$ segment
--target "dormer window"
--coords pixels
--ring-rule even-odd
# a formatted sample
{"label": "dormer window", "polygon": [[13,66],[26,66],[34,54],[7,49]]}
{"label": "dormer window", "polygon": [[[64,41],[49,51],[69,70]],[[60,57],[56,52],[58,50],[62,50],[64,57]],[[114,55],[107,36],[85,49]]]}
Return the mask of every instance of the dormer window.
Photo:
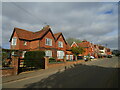
{"label": "dormer window", "polygon": [[58,42],[58,47],[63,47],[63,42],[59,41]]}
{"label": "dormer window", "polygon": [[25,47],[27,44],[27,42],[25,40],[24,43]]}
{"label": "dormer window", "polygon": [[11,45],[16,45],[17,43],[17,39],[18,38],[14,37],[13,36]]}

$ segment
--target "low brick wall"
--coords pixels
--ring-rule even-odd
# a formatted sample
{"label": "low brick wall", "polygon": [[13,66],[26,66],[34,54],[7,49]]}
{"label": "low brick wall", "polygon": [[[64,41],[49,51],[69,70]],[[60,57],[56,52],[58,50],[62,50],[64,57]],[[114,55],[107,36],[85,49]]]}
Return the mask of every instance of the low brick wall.
{"label": "low brick wall", "polygon": [[7,76],[14,75],[14,68],[2,68],[1,70],[0,68],[0,72],[2,72],[2,76]]}
{"label": "low brick wall", "polygon": [[86,62],[83,60],[79,60],[77,61],[68,61],[61,63],[53,63],[49,64],[51,63],[48,64],[48,68],[58,66],[68,65],[73,64],[78,64],[82,62]]}
{"label": "low brick wall", "polygon": [[76,61],[69,61],[65,63],[67,64],[78,64],[82,62],[86,62],[83,60],[80,60]]}
{"label": "low brick wall", "polygon": [[50,63],[48,64],[48,68],[52,67],[65,65],[64,61],[63,63]]}

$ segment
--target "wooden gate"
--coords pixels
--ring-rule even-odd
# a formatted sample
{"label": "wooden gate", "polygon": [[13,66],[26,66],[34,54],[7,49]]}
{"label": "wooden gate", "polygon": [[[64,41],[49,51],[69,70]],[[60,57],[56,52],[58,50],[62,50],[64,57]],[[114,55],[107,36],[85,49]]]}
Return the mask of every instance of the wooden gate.
{"label": "wooden gate", "polygon": [[18,64],[18,69],[19,71],[17,72],[21,73],[22,72],[35,70],[40,69],[44,69],[45,67],[45,59],[39,61],[42,63],[40,63],[40,67],[39,68],[37,67],[27,67],[25,63],[25,61],[26,60],[22,59],[19,58],[18,62],[19,66]]}

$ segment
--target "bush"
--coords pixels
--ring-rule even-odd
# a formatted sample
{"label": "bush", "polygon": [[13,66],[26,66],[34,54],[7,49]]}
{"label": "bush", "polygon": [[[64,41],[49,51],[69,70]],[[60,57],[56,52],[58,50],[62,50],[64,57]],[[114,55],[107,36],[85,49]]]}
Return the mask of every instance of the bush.
{"label": "bush", "polygon": [[51,57],[50,59],[49,57],[49,62],[56,62],[55,59],[56,58]]}
{"label": "bush", "polygon": [[24,57],[25,62],[24,62],[27,67],[41,67],[41,63],[43,63],[44,55],[45,57],[45,52],[43,51],[30,51],[25,53],[25,59]]}
{"label": "bush", "polygon": [[48,59],[51,60],[52,60],[52,61],[56,59],[52,57]]}
{"label": "bush", "polygon": [[8,57],[8,56],[7,52],[2,52],[2,60],[3,60]]}

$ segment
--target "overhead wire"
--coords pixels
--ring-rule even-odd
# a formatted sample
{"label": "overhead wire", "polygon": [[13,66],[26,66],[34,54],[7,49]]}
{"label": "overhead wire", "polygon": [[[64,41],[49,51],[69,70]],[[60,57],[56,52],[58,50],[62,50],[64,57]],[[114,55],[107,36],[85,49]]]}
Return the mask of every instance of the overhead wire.
{"label": "overhead wire", "polygon": [[9,2],[11,3],[20,9],[21,9],[28,14],[32,16],[38,20],[39,20],[44,23],[41,24],[46,25],[49,23],[43,21],[43,20],[38,17],[27,10],[22,7],[18,5],[14,2]]}

